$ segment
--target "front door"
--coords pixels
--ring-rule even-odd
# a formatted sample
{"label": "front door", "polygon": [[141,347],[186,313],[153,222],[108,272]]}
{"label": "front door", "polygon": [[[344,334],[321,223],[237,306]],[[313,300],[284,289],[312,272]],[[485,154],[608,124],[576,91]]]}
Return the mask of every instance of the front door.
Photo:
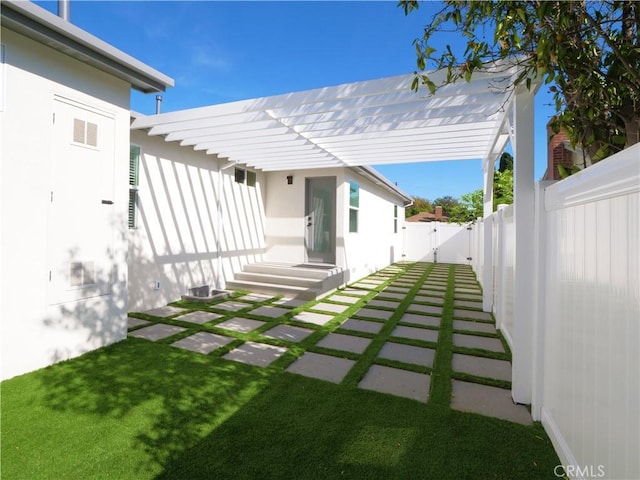
{"label": "front door", "polygon": [[305,240],[307,256],[307,262],[335,264],[335,247],[336,227],[335,223],[336,211],[336,177],[315,177],[306,179],[305,225],[306,224]]}

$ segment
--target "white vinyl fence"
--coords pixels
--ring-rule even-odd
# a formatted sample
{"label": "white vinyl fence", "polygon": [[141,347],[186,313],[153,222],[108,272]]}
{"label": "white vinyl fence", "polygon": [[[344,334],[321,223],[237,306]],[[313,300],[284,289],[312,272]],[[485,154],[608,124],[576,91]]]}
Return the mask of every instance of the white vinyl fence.
{"label": "white vinyl fence", "polygon": [[404,227],[403,259],[409,261],[417,261],[443,263],[469,264],[471,251],[471,230],[465,226],[440,222],[405,222]]}
{"label": "white vinyl fence", "polygon": [[[516,246],[515,237],[516,219],[513,206],[501,208],[491,216],[474,224],[467,242],[455,243],[461,250],[456,254],[447,253],[446,261],[471,264],[482,283],[484,268],[492,268],[491,282],[484,281],[483,290],[492,292],[492,309],[498,326],[512,348],[513,356],[531,363],[530,400],[534,419],[540,420],[552,440],[567,473],[573,478],[640,479],[640,324],[640,145],[636,145],[560,182],[540,182],[536,196],[535,237]],[[531,287],[534,309],[529,315],[515,317],[516,247],[528,249],[535,260],[535,268],[527,282]],[[407,259],[433,261],[427,248],[443,249],[447,242],[434,242],[427,226],[406,226]],[[486,228],[492,228],[493,258],[486,263],[483,257]],[[519,322],[529,322],[530,326],[519,330],[534,332],[525,342],[512,340]],[[459,228],[457,235],[469,232]],[[415,243],[424,247],[421,252]]]}

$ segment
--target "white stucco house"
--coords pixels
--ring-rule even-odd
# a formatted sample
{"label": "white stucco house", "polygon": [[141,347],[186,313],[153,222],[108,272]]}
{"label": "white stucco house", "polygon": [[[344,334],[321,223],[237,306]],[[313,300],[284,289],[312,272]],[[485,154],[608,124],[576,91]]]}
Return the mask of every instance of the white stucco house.
{"label": "white stucco house", "polygon": [[[129,240],[129,310],[149,309],[177,299],[191,288],[203,285],[220,288],[240,288],[309,298],[402,259],[404,209],[410,198],[372,169],[365,167],[292,170],[265,172],[166,140],[164,136],[149,136],[147,129],[131,131],[132,178]],[[323,270],[337,278],[322,290],[309,292],[309,287]]]}
{"label": "white stucco house", "polygon": [[172,141],[169,136],[157,136],[142,123],[163,115],[144,116],[130,113],[130,91],[161,92],[174,85],[172,79],[31,2],[3,1],[0,76],[0,127],[2,160],[0,166],[0,259],[1,379],[10,378],[126,338],[126,312],[155,307],[180,298],[189,288],[206,284],[220,288],[258,288],[260,272],[243,272],[249,264],[292,265],[313,264],[308,273],[325,270],[337,274],[331,288],[400,260],[402,247],[401,224],[409,197],[369,167],[339,165],[307,170],[281,169],[268,171]]}

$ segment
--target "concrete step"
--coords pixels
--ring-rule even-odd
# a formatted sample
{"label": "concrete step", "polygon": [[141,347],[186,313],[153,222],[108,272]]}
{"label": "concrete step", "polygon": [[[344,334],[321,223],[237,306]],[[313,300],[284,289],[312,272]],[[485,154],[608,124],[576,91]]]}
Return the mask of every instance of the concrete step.
{"label": "concrete step", "polygon": [[321,280],[332,276],[337,273],[341,272],[342,268],[336,266],[319,264],[298,264],[268,263],[264,263],[248,264],[243,267],[243,272],[259,273],[271,275],[293,276],[303,278],[309,278]]}
{"label": "concrete step", "polygon": [[[312,288],[318,286],[322,283],[322,279],[309,278],[305,278],[297,276],[278,274],[268,273],[248,272],[244,271],[236,274],[235,273],[234,280],[240,282],[250,282],[270,284],[274,284]],[[291,271],[287,273],[296,273]]]}
{"label": "concrete step", "polygon": [[281,284],[249,281],[238,281],[235,280],[226,282],[226,288],[234,290],[248,290],[254,293],[258,293],[270,295],[281,295],[292,298],[298,298],[306,300],[314,300],[323,293],[317,289],[313,288]]}

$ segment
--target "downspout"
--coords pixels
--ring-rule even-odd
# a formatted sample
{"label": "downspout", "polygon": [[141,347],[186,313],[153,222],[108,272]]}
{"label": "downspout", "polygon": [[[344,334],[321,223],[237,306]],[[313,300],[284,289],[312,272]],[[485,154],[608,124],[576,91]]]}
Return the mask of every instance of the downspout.
{"label": "downspout", "polygon": [[230,162],[225,165],[218,167],[218,186],[217,190],[218,194],[217,211],[216,243],[217,255],[216,290],[222,290],[222,249],[221,245],[222,225],[222,207],[223,189],[224,185],[223,180],[223,171],[235,165],[238,162]]}

